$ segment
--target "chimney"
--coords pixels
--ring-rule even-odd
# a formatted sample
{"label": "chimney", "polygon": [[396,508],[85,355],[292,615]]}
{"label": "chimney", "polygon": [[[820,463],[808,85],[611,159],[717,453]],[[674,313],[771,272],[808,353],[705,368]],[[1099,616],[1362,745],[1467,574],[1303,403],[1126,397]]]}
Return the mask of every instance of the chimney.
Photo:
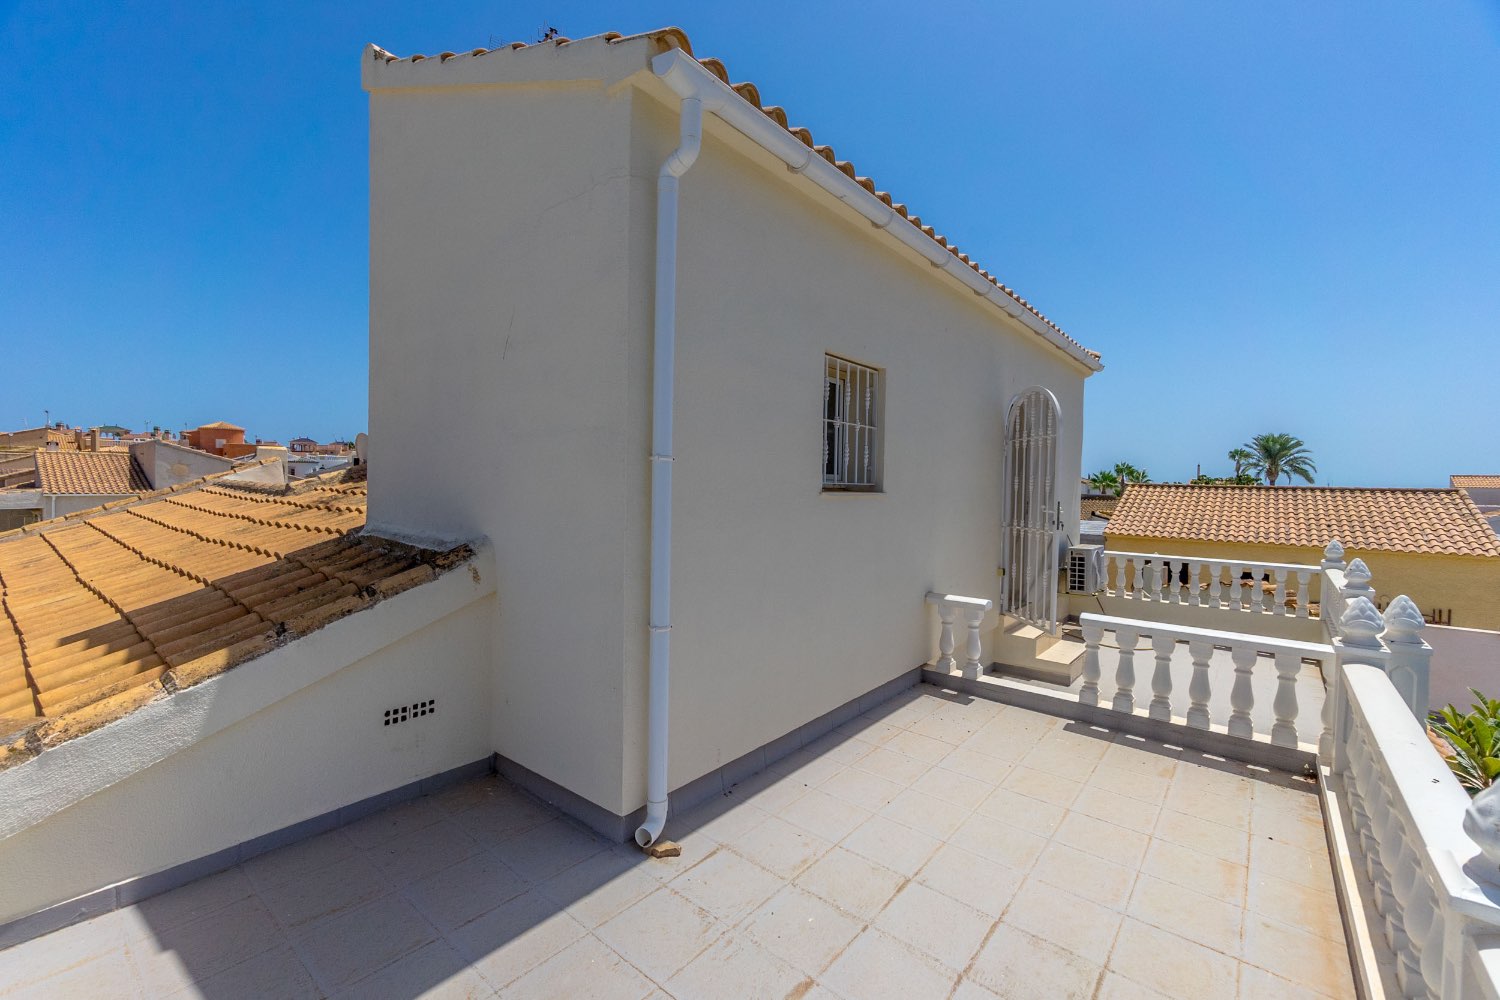
{"label": "chimney", "polygon": [[99,430],[96,428],[88,431],[88,450],[94,452],[99,452],[100,434]]}

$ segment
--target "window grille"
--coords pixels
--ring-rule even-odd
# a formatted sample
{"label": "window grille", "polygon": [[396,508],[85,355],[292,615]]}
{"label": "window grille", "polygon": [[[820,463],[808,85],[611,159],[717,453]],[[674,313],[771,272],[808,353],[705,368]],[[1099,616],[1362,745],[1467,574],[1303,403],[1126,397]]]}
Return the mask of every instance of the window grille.
{"label": "window grille", "polygon": [[859,364],[831,355],[826,355],[824,389],[823,488],[827,490],[872,492],[878,490],[881,458],[881,372],[877,369]]}

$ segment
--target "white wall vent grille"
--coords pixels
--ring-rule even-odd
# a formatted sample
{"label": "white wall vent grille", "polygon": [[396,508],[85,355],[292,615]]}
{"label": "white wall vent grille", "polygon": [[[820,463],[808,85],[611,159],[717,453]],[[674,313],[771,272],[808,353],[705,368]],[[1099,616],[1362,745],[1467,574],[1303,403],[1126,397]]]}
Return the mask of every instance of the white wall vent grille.
{"label": "white wall vent grille", "polygon": [[436,706],[435,698],[409,705],[387,710],[384,713],[384,725],[389,726],[401,723],[425,716],[435,714]]}

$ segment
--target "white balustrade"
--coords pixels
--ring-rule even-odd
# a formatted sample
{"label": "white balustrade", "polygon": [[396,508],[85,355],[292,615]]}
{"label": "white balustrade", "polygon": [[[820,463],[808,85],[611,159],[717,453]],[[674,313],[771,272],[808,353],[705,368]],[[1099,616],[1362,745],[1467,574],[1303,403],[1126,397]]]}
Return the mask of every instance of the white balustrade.
{"label": "white balustrade", "polygon": [[[984,671],[980,660],[982,653],[982,627],[985,617],[994,607],[993,600],[930,592],[926,594],[926,603],[937,608],[940,625],[938,658],[934,662],[935,669],[947,673],[960,672],[965,678],[976,678]],[[965,658],[960,669],[953,656],[955,646],[954,625],[961,616],[963,620],[965,636],[964,652]]]}
{"label": "white balustrade", "polygon": [[[1110,709],[1124,713],[1136,713],[1136,652],[1143,636],[1148,636],[1155,662],[1151,675],[1151,697],[1145,713],[1151,719],[1169,723],[1177,721],[1172,700],[1174,692],[1173,657],[1179,644],[1185,644],[1192,664],[1187,690],[1186,726],[1202,730],[1212,729],[1210,706],[1216,684],[1225,685],[1231,711],[1223,723],[1225,733],[1240,738],[1255,739],[1256,703],[1254,669],[1261,656],[1273,657],[1276,682],[1269,710],[1260,716],[1271,721],[1263,732],[1274,746],[1298,748],[1297,725],[1300,709],[1296,686],[1307,659],[1332,666],[1335,649],[1330,645],[1086,613],[1079,617],[1085,642],[1079,702],[1098,707],[1103,664],[1100,659],[1106,636],[1113,636],[1118,652]],[[1216,673],[1213,656],[1216,647],[1227,648],[1233,670]]]}
{"label": "white balustrade", "polygon": [[1307,618],[1314,598],[1311,588],[1315,579],[1322,584],[1321,567],[1311,565],[1251,562],[1105,550],[1104,595],[1133,601],[1154,602],[1281,616]]}
{"label": "white balustrade", "polygon": [[[1328,786],[1346,815],[1355,885],[1349,886],[1374,908],[1371,930],[1391,949],[1397,987],[1403,996],[1452,1000],[1500,1000],[1500,885],[1500,858],[1487,859],[1481,849],[1500,829],[1486,812],[1484,796],[1471,801],[1430,744],[1406,697],[1379,664],[1342,661],[1336,668],[1343,697],[1338,724],[1339,749]],[[1346,648],[1370,654],[1390,651],[1373,638],[1367,598],[1346,609],[1345,622],[1356,627],[1347,641],[1363,644]],[[1416,646],[1398,624],[1396,641]]]}

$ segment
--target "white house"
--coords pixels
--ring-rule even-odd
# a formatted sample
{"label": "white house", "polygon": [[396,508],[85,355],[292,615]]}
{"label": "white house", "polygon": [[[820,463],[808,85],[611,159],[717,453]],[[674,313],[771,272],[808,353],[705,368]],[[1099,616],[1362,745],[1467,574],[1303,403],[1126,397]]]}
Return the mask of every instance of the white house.
{"label": "white house", "polygon": [[[371,116],[371,532],[441,546],[487,536],[497,556],[494,747],[508,763],[582,797],[598,825],[623,824],[648,801],[650,731],[670,723],[670,743],[656,743],[654,801],[760,749],[923,663],[933,640],[927,590],[984,595],[1048,624],[1055,614],[1056,546],[1077,526],[1084,381],[1101,362],[869,180],[710,59],[695,59],[678,30],[423,58],[368,48],[363,69]],[[1002,588],[1005,524],[1014,526],[1008,592]],[[488,441],[485,460],[473,461],[475,432]]]}

